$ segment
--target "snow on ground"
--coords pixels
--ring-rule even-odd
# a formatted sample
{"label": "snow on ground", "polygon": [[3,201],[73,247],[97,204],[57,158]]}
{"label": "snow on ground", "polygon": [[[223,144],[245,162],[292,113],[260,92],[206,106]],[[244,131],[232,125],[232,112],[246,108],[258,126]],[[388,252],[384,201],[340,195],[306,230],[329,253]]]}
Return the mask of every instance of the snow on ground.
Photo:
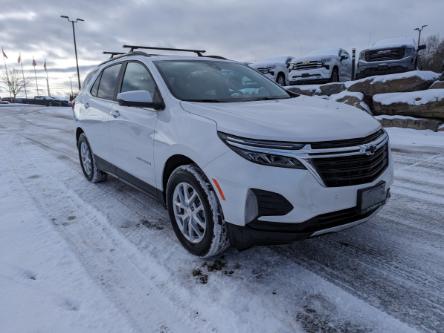
{"label": "snow on ground", "polygon": [[411,105],[420,105],[427,104],[431,102],[436,102],[444,100],[444,89],[432,89],[428,90],[410,92],[392,93],[378,94],[373,97],[373,100],[382,104],[383,105],[389,105],[399,103],[403,103]]}
{"label": "snow on ground", "polygon": [[[405,128],[390,127],[386,129],[389,134],[391,143],[393,147],[407,147],[440,148],[444,148],[444,132],[436,132],[429,130],[420,130]],[[444,178],[444,172],[443,175]],[[443,202],[444,205],[444,199]]]}
{"label": "snow on ground", "polygon": [[[0,324],[3,332],[305,332],[438,332],[443,326],[444,314],[444,250],[443,243],[444,149],[423,147],[419,151],[412,145],[394,151],[396,178],[390,202],[374,220],[343,232],[277,247],[260,247],[241,252],[231,250],[216,260],[202,260],[189,255],[176,240],[164,208],[147,196],[114,179],[101,184],[91,184],[84,179],[78,164],[71,108],[16,107],[0,111],[0,297]],[[404,140],[400,134],[388,129],[394,146]],[[412,138],[417,132],[401,129]]]}
{"label": "snow on ground", "polygon": [[363,93],[359,92],[351,92],[346,90],[339,93],[330,95],[329,98],[330,99],[336,101],[337,101],[345,97],[354,97],[360,100],[362,100],[364,97]]}

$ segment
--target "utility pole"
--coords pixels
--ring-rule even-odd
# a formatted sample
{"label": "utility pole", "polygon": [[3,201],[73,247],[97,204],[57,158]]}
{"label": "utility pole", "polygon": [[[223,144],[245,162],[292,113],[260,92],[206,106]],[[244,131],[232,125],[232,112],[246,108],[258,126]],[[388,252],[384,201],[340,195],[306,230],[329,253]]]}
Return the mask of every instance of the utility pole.
{"label": "utility pole", "polygon": [[75,24],[75,23],[80,22],[84,22],[84,20],[80,18],[76,18],[75,20],[72,20],[68,17],[70,16],[62,15],[61,18],[63,18],[68,19],[66,20],[72,24],[73,39],[76,62],[76,66],[78,82],[78,88],[80,92],[81,86],[80,77],[78,61],[77,47],[76,43]]}
{"label": "utility pole", "polygon": [[48,96],[51,96],[49,85],[49,79],[47,69],[46,63],[46,59],[45,59],[44,63],[44,67],[43,65],[46,75],[47,91]]}
{"label": "utility pole", "polygon": [[19,54],[18,62],[20,65],[22,74],[24,90],[25,94],[25,98],[27,99],[28,98],[27,94],[26,83],[26,79],[25,79],[23,67],[21,58],[21,54]]}
{"label": "utility pole", "polygon": [[37,96],[41,95],[39,93],[39,91],[37,78],[36,71],[36,62],[34,58],[33,57],[33,62],[32,64],[34,68],[35,80],[36,84]]}
{"label": "utility pole", "polygon": [[418,27],[414,29],[414,31],[418,31],[417,49],[417,54],[415,62],[415,66],[417,69],[418,65],[418,60],[419,56],[418,52],[419,50],[421,37],[422,31],[425,28],[429,26],[427,25],[423,25],[420,27]]}

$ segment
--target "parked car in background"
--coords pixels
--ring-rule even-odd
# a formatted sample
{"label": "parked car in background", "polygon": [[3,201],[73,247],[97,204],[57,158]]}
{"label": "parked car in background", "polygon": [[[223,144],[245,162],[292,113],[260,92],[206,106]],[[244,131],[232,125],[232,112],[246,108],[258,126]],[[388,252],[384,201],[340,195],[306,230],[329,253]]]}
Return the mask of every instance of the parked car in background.
{"label": "parked car in background", "polygon": [[350,55],[346,50],[337,48],[339,49],[334,49],[310,52],[307,56],[293,59],[290,65],[289,81],[290,85],[301,84],[322,83],[331,82],[346,81],[351,79],[352,69],[352,63]]}
{"label": "parked car in background", "polygon": [[357,65],[357,78],[362,78],[374,75],[378,75],[407,72],[416,69],[416,64],[418,52],[426,47],[422,44],[417,50],[415,40],[408,38],[395,38],[382,40],[376,43],[371,47],[360,52],[359,59]]}
{"label": "parked car in background", "polygon": [[283,86],[288,84],[289,80],[288,79],[289,67],[292,60],[292,56],[282,56],[278,57],[270,58],[250,64],[249,66],[257,70],[272,80]]}
{"label": "parked car in background", "polygon": [[50,106],[68,106],[70,105],[68,101],[66,100],[59,99],[55,97],[51,96],[35,96],[34,98],[35,104]]}

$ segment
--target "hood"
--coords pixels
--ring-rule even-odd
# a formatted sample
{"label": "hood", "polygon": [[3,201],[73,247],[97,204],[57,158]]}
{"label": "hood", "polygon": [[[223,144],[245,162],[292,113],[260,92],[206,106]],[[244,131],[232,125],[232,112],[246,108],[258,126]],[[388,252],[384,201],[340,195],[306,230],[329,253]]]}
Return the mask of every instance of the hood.
{"label": "hood", "polygon": [[334,58],[338,56],[336,55],[329,55],[325,54],[327,55],[316,55],[301,57],[297,58],[293,58],[292,63],[295,63],[309,61],[320,61],[323,59],[330,58]]}
{"label": "hood", "polygon": [[379,122],[365,112],[353,107],[343,104],[326,100],[316,97],[299,96],[295,98],[266,101],[223,103],[203,103],[181,102],[183,109],[189,112],[212,120],[216,122],[218,131],[249,138],[283,141],[304,142],[314,142],[357,138],[366,136],[374,132],[381,127]]}

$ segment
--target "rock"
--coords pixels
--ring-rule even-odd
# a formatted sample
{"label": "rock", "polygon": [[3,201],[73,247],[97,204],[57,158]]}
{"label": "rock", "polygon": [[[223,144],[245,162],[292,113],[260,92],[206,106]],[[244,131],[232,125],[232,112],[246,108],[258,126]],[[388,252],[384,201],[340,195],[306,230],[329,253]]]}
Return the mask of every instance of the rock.
{"label": "rock", "polygon": [[346,82],[346,86],[349,91],[356,92],[360,92],[367,96],[373,96],[377,94],[400,92],[408,92],[428,89],[434,81],[438,80],[439,74],[431,71],[412,71],[410,72],[370,77],[355,81]]}
{"label": "rock", "polygon": [[440,81],[444,81],[444,72],[443,72],[440,77],[439,79]]}
{"label": "rock", "polygon": [[324,95],[331,96],[331,95],[340,93],[346,89],[345,85],[344,83],[336,82],[332,82],[334,83],[323,84],[325,85],[320,85],[319,87],[321,95]]}
{"label": "rock", "polygon": [[415,116],[427,118],[434,118],[444,120],[444,89],[430,89],[428,90],[412,92],[398,93],[378,94],[373,97],[373,110],[375,114],[401,115],[410,116]]}
{"label": "rock", "polygon": [[369,107],[364,101],[364,96],[363,94],[359,92],[354,92],[344,91],[337,94],[334,94],[329,97],[329,99],[338,102],[350,105],[358,108],[371,114],[370,108]]}
{"label": "rock", "polygon": [[285,86],[284,88],[290,91],[303,95],[309,96],[320,95],[320,92],[319,85],[294,85],[292,86]]}
{"label": "rock", "polygon": [[444,89],[444,81],[435,81],[430,87],[429,89]]}
{"label": "rock", "polygon": [[394,116],[382,115],[374,117],[385,127],[394,127],[409,128],[421,130],[427,130],[437,131],[444,130],[444,126],[442,121],[434,119],[417,118],[413,117],[405,116]]}

